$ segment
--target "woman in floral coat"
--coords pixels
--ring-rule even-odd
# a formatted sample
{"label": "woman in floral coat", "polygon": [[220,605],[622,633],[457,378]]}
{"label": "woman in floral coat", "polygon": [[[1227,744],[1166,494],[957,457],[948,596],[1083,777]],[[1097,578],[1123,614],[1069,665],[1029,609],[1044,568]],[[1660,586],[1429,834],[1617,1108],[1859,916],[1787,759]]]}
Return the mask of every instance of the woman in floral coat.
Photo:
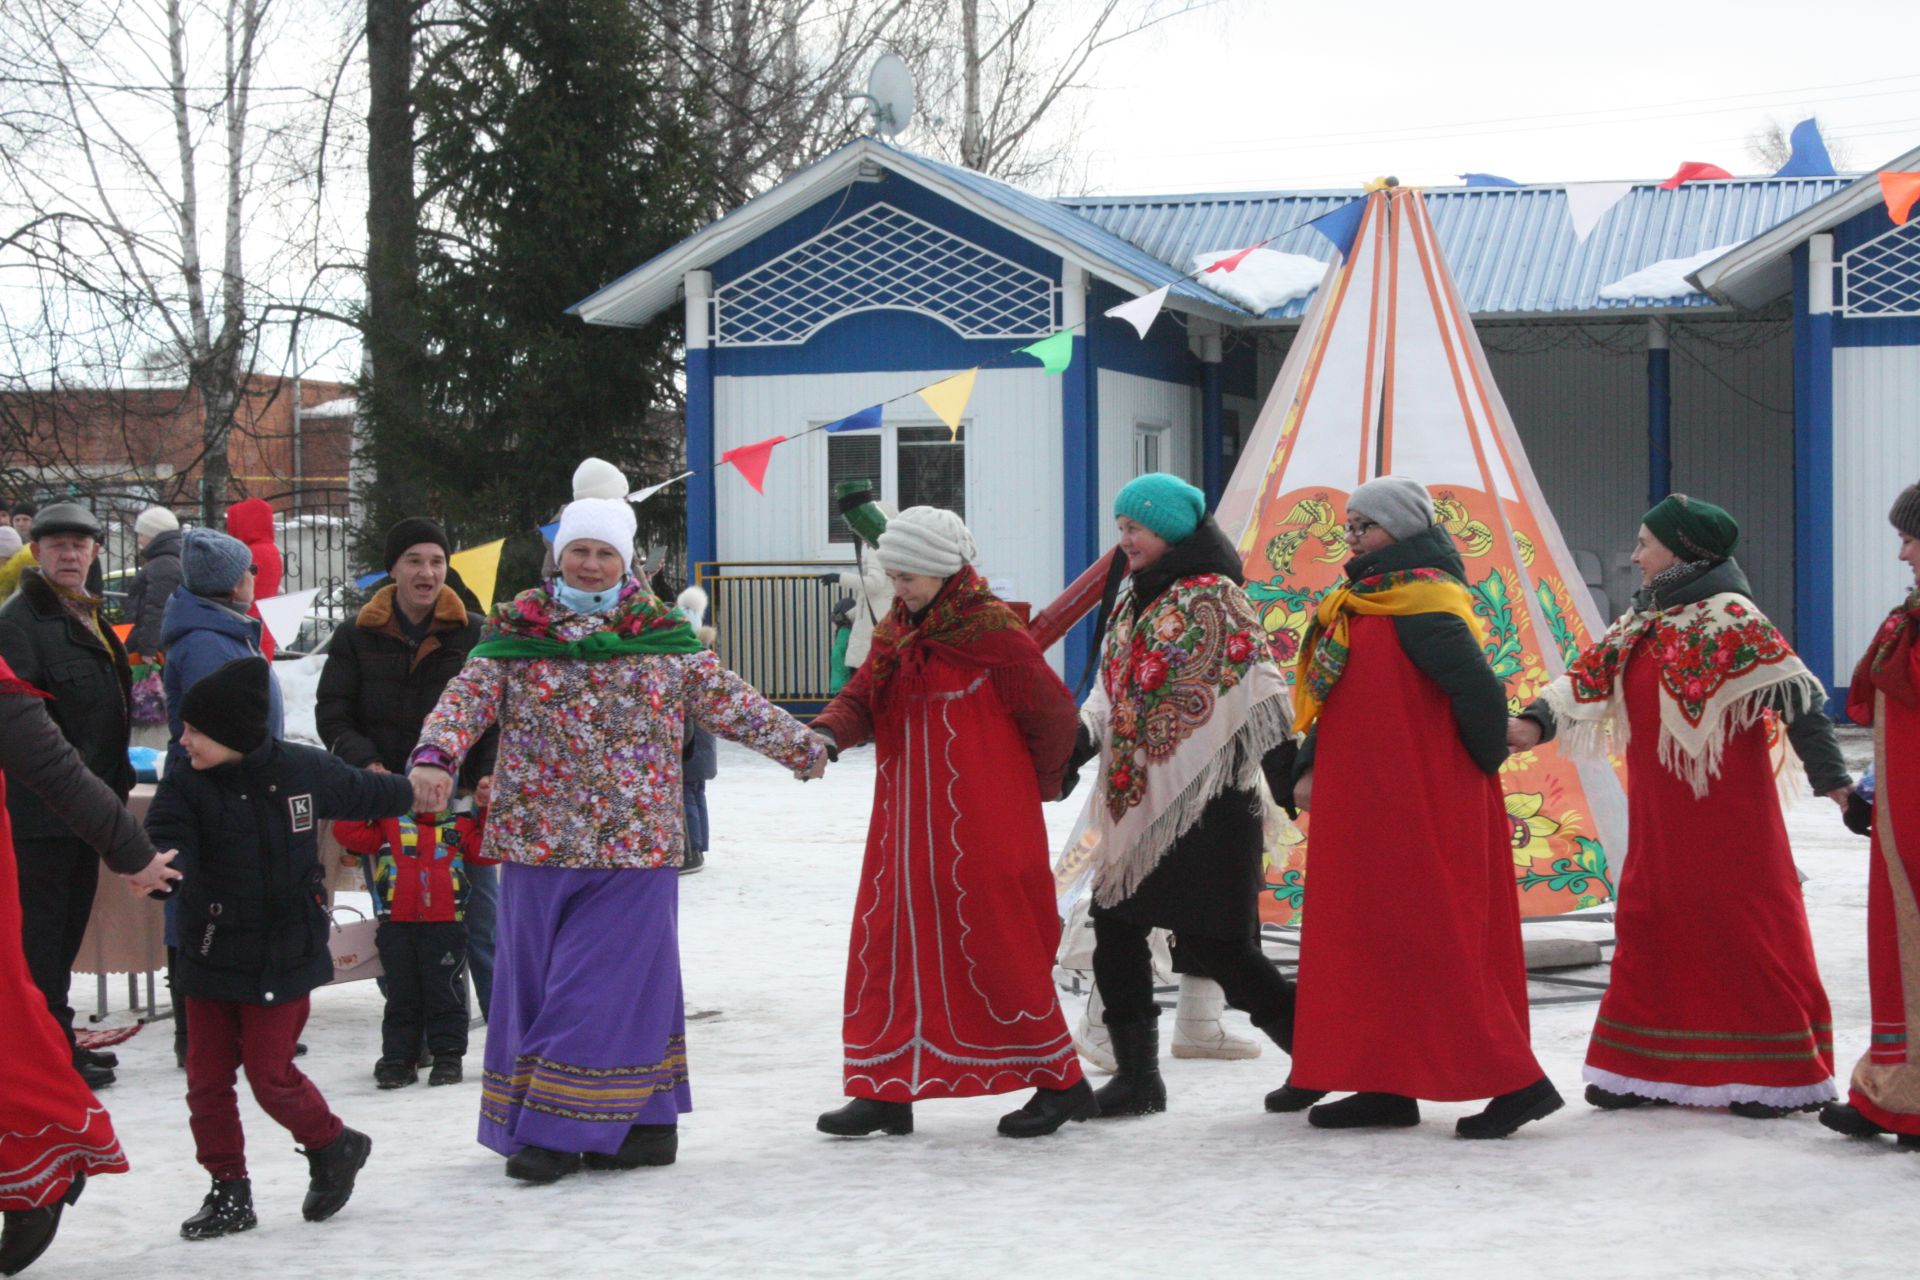
{"label": "woman in floral coat", "polygon": [[1285,791],[1292,763],[1289,701],[1257,616],[1243,589],[1239,555],[1207,516],[1202,492],[1171,474],[1155,473],[1132,480],[1116,498],[1115,515],[1131,578],[1113,609],[1102,652],[1100,680],[1082,709],[1082,757],[1100,756],[1101,768],[1092,799],[1094,971],[1118,1071],[1095,1095],[1103,1119],[1164,1111],[1149,935],[1155,927],[1174,931],[1186,965],[1221,984],[1229,1004],[1250,1013],[1255,1026],[1291,1053],[1294,991],[1259,949],[1257,908],[1264,844],[1262,769]]}
{"label": "woman in floral coat", "polygon": [[1577,755],[1626,755],[1630,838],[1615,911],[1618,944],[1586,1060],[1587,1102],[1604,1110],[1635,1107],[1654,1101],[1727,1109],[1735,1115],[1764,1120],[1834,1100],[1831,1013],[1815,962],[1807,918],[1778,798],[1769,734],[1780,719],[1816,790],[1844,807],[1852,788],[1824,708],[1827,692],[1758,607],[1732,553],[1740,531],[1732,516],[1709,502],[1673,494],[1645,514],[1633,558],[1645,582],[1632,607],[1509,727],[1509,746],[1521,752],[1558,732],[1563,749]]}
{"label": "woman in floral coat", "polygon": [[443,809],[460,759],[496,720],[501,732],[484,853],[503,861],[494,994],[486,1050],[479,1140],[507,1158],[507,1175],[529,1182],[551,1181],[580,1169],[669,1164],[675,1159],[677,1115],[690,1107],[677,936],[677,870],[683,859],[681,752],[684,717],[810,777],[825,768],[825,744],[720,664],[679,612],[655,599],[630,575],[635,523],[631,505],[618,499],[582,499],[565,508],[555,540],[560,576],[501,605],[425,724],[411,763],[420,809]]}

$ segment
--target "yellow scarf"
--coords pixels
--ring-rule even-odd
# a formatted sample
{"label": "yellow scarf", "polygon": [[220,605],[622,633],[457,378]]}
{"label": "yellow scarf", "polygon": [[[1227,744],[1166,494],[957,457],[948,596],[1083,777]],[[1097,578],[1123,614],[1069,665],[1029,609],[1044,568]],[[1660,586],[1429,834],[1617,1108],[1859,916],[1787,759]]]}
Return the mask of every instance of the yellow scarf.
{"label": "yellow scarf", "polygon": [[1484,626],[1473,610],[1472,599],[1465,587],[1449,575],[1429,568],[1394,572],[1335,587],[1318,602],[1296,661],[1294,697],[1296,706],[1295,733],[1304,733],[1316,720],[1332,688],[1344,670],[1349,652],[1349,620],[1351,616],[1406,616],[1431,612],[1448,613],[1463,619],[1483,646],[1485,642]]}

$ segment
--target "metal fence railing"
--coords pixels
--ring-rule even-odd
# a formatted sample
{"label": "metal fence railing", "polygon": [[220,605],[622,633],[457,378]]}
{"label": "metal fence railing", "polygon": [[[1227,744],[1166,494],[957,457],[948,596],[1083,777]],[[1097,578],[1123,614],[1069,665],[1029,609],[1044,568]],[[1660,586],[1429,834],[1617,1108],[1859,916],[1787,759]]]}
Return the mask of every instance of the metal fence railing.
{"label": "metal fence railing", "polygon": [[819,706],[829,700],[833,635],[832,609],[847,592],[836,584],[823,583],[822,576],[855,567],[850,562],[701,562],[695,565],[695,581],[710,597],[709,615],[716,632],[716,648],[723,662],[775,703],[790,708]]}

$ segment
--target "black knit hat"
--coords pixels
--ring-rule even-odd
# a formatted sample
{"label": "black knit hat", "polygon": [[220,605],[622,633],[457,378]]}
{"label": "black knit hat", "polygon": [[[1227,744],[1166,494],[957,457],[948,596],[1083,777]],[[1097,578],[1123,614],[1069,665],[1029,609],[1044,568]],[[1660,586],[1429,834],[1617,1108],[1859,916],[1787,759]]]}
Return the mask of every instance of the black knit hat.
{"label": "black knit hat", "polygon": [[390,575],[393,567],[409,548],[424,543],[431,543],[439,546],[445,554],[451,555],[451,548],[445,532],[439,524],[426,518],[410,517],[399,521],[388,531],[384,544],[384,567]]}
{"label": "black knit hat", "polygon": [[1889,514],[1890,521],[1897,531],[1916,539],[1920,539],[1920,482],[1903,490],[1895,500]]}
{"label": "black knit hat", "polygon": [[268,663],[261,657],[246,657],[229,662],[194,683],[185,693],[180,706],[181,720],[211,740],[246,755],[260,747],[267,740],[270,697]]}

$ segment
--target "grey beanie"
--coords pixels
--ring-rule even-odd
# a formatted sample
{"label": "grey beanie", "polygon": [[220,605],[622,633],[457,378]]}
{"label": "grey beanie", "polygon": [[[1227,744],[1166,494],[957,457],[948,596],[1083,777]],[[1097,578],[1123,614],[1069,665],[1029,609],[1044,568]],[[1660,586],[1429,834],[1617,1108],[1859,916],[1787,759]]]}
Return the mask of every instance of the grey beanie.
{"label": "grey beanie", "polygon": [[1434,523],[1434,510],[1432,500],[1426,488],[1417,481],[1405,476],[1384,475],[1365,482],[1353,491],[1347,502],[1347,515],[1374,521],[1399,542],[1413,537]]}
{"label": "grey beanie", "polygon": [[190,593],[205,597],[228,596],[253,565],[253,554],[246,544],[227,534],[206,528],[190,528],[184,535],[181,552],[182,583]]}
{"label": "grey beanie", "polygon": [[1920,539],[1920,482],[1908,487],[1898,495],[1889,513],[1890,521],[1897,531],[1915,539]]}
{"label": "grey beanie", "polygon": [[878,541],[878,555],[884,569],[939,578],[950,577],[975,558],[978,547],[962,519],[954,512],[929,506],[909,507],[889,520]]}

